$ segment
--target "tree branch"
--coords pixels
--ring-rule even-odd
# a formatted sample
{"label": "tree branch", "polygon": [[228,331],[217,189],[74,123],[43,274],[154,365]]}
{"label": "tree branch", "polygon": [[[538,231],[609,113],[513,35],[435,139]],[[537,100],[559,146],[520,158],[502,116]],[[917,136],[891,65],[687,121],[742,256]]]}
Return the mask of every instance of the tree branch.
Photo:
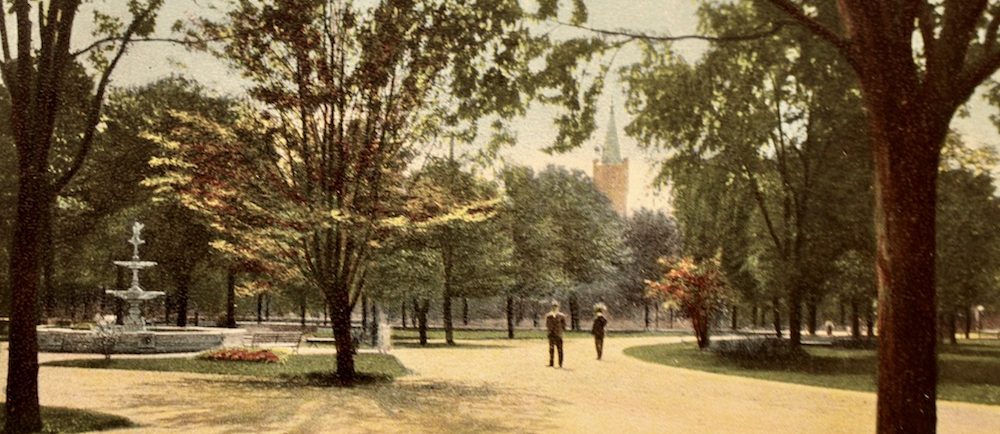
{"label": "tree branch", "polygon": [[0,48],[2,48],[3,62],[5,63],[11,61],[11,56],[9,43],[8,32],[6,22],[6,12],[0,8]]}
{"label": "tree branch", "polygon": [[[214,42],[225,39],[221,37],[204,39],[187,39],[177,38],[155,37],[149,37],[145,38],[133,38],[129,40],[130,43],[139,42],[163,42],[176,44],[188,47],[196,47],[202,44],[210,42]],[[83,48],[70,53],[71,57],[77,57],[108,44],[123,42],[125,36],[116,36],[114,37],[106,37],[95,41]]]}
{"label": "tree branch", "polygon": [[854,65],[857,63],[855,51],[850,40],[839,35],[829,28],[806,14],[804,10],[790,0],[764,0],[790,17],[814,34],[832,44]]}
{"label": "tree branch", "polygon": [[121,44],[112,60],[102,74],[88,112],[84,133],[75,156],[68,169],[53,183],[52,188],[53,194],[61,191],[80,170],[92,146],[102,111],[105,93],[110,82],[111,74],[126,51],[132,36],[142,23],[152,14],[155,3],[153,3],[134,18],[121,37]]}
{"label": "tree branch", "polygon": [[630,40],[638,40],[658,42],[672,42],[688,40],[699,40],[713,42],[736,42],[760,39],[775,35],[784,27],[796,23],[788,21],[777,21],[765,26],[760,26],[752,30],[751,33],[744,34],[712,36],[706,35],[689,35],[671,36],[655,35],[639,32],[633,32],[625,30],[610,30],[597,28],[560,21],[553,21],[557,24],[608,36],[618,36],[627,38]]}

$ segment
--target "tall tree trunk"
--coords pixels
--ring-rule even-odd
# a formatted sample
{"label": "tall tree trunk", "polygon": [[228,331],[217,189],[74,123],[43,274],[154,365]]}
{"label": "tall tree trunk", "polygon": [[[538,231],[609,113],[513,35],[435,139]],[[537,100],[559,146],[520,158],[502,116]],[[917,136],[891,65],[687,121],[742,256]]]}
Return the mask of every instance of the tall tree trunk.
{"label": "tall tree trunk", "polygon": [[508,339],[513,339],[515,335],[514,330],[514,300],[513,296],[508,295],[506,299],[506,307],[505,311],[506,313],[507,331]]}
{"label": "tall tree trunk", "polygon": [[853,339],[860,339],[861,335],[860,326],[860,320],[859,303],[857,299],[852,299],[850,303],[851,334]]}
{"label": "tall tree trunk", "polygon": [[731,330],[737,330],[738,326],[738,307],[734,305],[732,306],[731,319]]}
{"label": "tall tree trunk", "polygon": [[972,323],[972,308],[967,307],[963,310],[964,314],[964,334],[966,340],[970,339],[970,331]]}
{"label": "tall tree trunk", "polygon": [[576,293],[575,291],[570,294],[569,299],[570,316],[571,330],[576,331],[580,330],[579,307]]}
{"label": "tall tree trunk", "polygon": [[38,321],[37,305],[41,268],[41,247],[43,231],[51,225],[51,202],[44,186],[45,178],[21,162],[19,169],[19,180],[16,213],[11,249],[9,274],[11,301],[11,317],[9,331],[9,354],[6,393],[6,414],[5,431],[15,433],[41,431],[41,423],[38,393],[38,346],[36,326]]}
{"label": "tall tree trunk", "polygon": [[[443,301],[442,310],[443,324],[445,335],[445,340],[447,345],[454,345],[452,309],[452,300],[453,294],[452,290],[453,268],[453,251],[450,241],[445,243],[444,248],[442,251],[444,275]],[[449,231],[445,230],[445,235],[446,239],[450,239]]]}
{"label": "tall tree trunk", "polygon": [[949,312],[947,316],[948,328],[948,336],[949,342],[953,345],[957,345],[957,320],[955,310],[949,309]]}
{"label": "tall tree trunk", "polygon": [[421,346],[426,346],[428,343],[428,335],[427,337],[428,325],[427,316],[429,308],[430,299],[423,299],[416,308],[416,315],[418,322],[418,326],[419,342]]}
{"label": "tall tree trunk", "polygon": [[367,295],[362,295],[361,300],[361,312],[362,316],[361,323],[361,328],[363,333],[367,334],[369,328],[368,317],[368,299]]}
{"label": "tall tree trunk", "polygon": [[379,309],[377,304],[374,299],[371,302],[371,320],[370,331],[371,335],[370,337],[372,346],[376,347],[378,344],[377,338],[378,340],[379,315]]}
{"label": "tall tree trunk", "polygon": [[462,307],[463,325],[468,327],[469,323],[469,306],[467,297],[463,297],[462,300]]}
{"label": "tall tree trunk", "polygon": [[401,327],[402,329],[406,329],[407,325],[407,314],[406,301],[404,300],[400,303],[401,323]]}
{"label": "tall tree trunk", "polygon": [[675,313],[673,308],[669,308],[669,328],[672,329],[674,328]]}
{"label": "tall tree trunk", "polygon": [[[49,318],[54,314],[56,306],[56,287],[54,279],[55,273],[55,249],[52,224],[44,229],[42,251],[43,262],[42,271],[42,275],[43,283],[41,287],[42,293],[42,320]],[[74,309],[71,313],[76,313]]]}
{"label": "tall tree trunk", "polygon": [[336,377],[343,385],[352,385],[355,379],[355,369],[354,358],[355,346],[351,332],[351,324],[352,306],[350,298],[350,290],[345,287],[335,287],[327,291],[327,295],[330,306],[332,328],[336,347]]}
{"label": "tall tree trunk", "polygon": [[415,329],[419,327],[418,322],[418,315],[420,308],[416,296],[412,300],[413,314],[411,318],[412,326]]}
{"label": "tall tree trunk", "polygon": [[176,325],[179,327],[187,327],[189,296],[189,292],[191,277],[188,273],[183,273],[185,274],[175,277],[177,293],[175,306],[177,310]]}
{"label": "tall tree trunk", "polygon": [[[126,315],[125,308],[125,301],[122,299],[117,297],[113,297],[113,301],[115,306],[115,313],[116,317],[115,322],[116,325],[124,325],[124,320]],[[126,290],[125,285],[125,280],[124,267],[115,267],[116,274],[115,283],[115,290]]]}
{"label": "tall tree trunk", "polygon": [[236,284],[236,272],[231,269],[227,273],[227,290],[226,295],[227,299],[226,314],[226,322],[225,327],[230,328],[236,328],[236,290],[235,292]]}
{"label": "tall tree trunk", "polygon": [[809,334],[812,336],[816,336],[817,324],[817,303],[811,300],[807,304],[807,314],[808,322],[807,326]]}
{"label": "tall tree trunk", "polygon": [[643,300],[644,320],[644,329],[645,331],[649,331],[651,321],[650,314],[650,306],[648,302],[644,301]]}
{"label": "tall tree trunk", "polygon": [[660,308],[659,304],[654,304],[654,330],[659,330],[660,312]]}
{"label": "tall tree trunk", "polygon": [[257,308],[256,313],[257,311],[256,320],[257,324],[261,324],[263,320],[263,300],[264,294],[260,292],[257,296]]}
{"label": "tall tree trunk", "polygon": [[782,338],[782,327],[780,313],[780,303],[777,297],[773,297],[772,300],[772,313],[773,327],[778,338]]}
{"label": "tall tree trunk", "polygon": [[802,293],[799,283],[794,281],[789,292],[788,309],[789,316],[788,321],[790,342],[792,346],[797,346],[801,344],[801,321]]}
{"label": "tall tree trunk", "polygon": [[758,328],[760,326],[760,322],[758,320],[758,307],[756,303],[754,303],[751,308],[751,312],[752,324],[754,328]]}
{"label": "tall tree trunk", "polygon": [[867,337],[870,338],[874,337],[875,323],[874,316],[874,311],[872,306],[870,300],[866,299],[865,315],[866,317]]}

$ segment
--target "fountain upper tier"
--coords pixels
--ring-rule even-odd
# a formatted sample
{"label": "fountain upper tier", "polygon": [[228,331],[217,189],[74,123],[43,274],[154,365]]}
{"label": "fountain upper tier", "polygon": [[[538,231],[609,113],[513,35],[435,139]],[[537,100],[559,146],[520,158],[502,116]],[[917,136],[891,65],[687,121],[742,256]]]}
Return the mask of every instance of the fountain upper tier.
{"label": "fountain upper tier", "polygon": [[158,264],[153,261],[142,261],[132,260],[130,261],[112,261],[116,265],[126,267],[132,269],[142,269],[152,267]]}

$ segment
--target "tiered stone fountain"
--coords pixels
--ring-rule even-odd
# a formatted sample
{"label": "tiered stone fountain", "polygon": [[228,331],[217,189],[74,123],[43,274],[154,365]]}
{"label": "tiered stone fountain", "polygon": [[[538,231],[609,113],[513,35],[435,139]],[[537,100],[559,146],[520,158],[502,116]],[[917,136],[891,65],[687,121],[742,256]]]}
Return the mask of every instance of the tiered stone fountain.
{"label": "tiered stone fountain", "polygon": [[142,316],[142,305],[144,301],[150,300],[166,294],[160,291],[144,291],[139,284],[139,271],[156,265],[156,262],[139,260],[138,247],[146,242],[141,239],[141,231],[145,226],[137,221],[133,226],[133,235],[129,242],[133,247],[133,258],[128,261],[113,261],[115,265],[129,268],[132,272],[132,281],[128,290],[107,290],[106,293],[125,300],[129,307],[123,326],[124,331],[137,332],[146,330],[145,320]]}
{"label": "tiered stone fountain", "polygon": [[[124,325],[114,326],[116,338],[112,353],[161,353],[194,352],[229,345],[237,345],[246,331],[242,329],[231,329],[196,327],[148,327],[142,313],[142,304],[146,301],[162,296],[164,292],[142,290],[139,281],[139,271],[156,265],[156,262],[140,260],[138,247],[146,242],[141,239],[141,232],[144,227],[140,222],[134,222],[132,229],[132,237],[128,242],[133,245],[133,257],[127,261],[114,261],[115,265],[126,267],[132,271],[132,279],[130,287],[126,290],[108,290],[106,293],[122,299],[128,304],[127,316],[123,320]],[[39,351],[92,353],[101,351],[98,333],[93,330],[78,330],[45,326],[38,326]]]}

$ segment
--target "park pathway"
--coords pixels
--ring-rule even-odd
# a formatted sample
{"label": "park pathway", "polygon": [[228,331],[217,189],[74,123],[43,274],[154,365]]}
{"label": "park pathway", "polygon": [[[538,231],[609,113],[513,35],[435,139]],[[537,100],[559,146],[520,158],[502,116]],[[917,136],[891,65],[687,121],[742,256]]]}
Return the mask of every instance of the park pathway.
{"label": "park pathway", "polygon": [[[703,373],[642,362],[621,354],[625,347],[675,341],[676,337],[608,338],[604,361],[595,361],[590,339],[567,339],[565,369],[547,368],[547,345],[541,340],[463,342],[452,348],[396,348],[393,353],[415,373],[392,384],[352,389],[301,388],[262,382],[249,383],[233,377],[192,374],[43,367],[40,375],[42,404],[90,409],[123,415],[141,424],[141,428],[119,431],[141,433],[172,432],[345,432],[378,433],[429,432],[700,433],[866,433],[874,431],[875,394],[834,390]],[[948,402],[939,402],[939,433],[988,432],[1000,426],[1000,407]],[[6,353],[2,356],[0,371],[6,377]],[[66,357],[44,353],[43,360]]]}

